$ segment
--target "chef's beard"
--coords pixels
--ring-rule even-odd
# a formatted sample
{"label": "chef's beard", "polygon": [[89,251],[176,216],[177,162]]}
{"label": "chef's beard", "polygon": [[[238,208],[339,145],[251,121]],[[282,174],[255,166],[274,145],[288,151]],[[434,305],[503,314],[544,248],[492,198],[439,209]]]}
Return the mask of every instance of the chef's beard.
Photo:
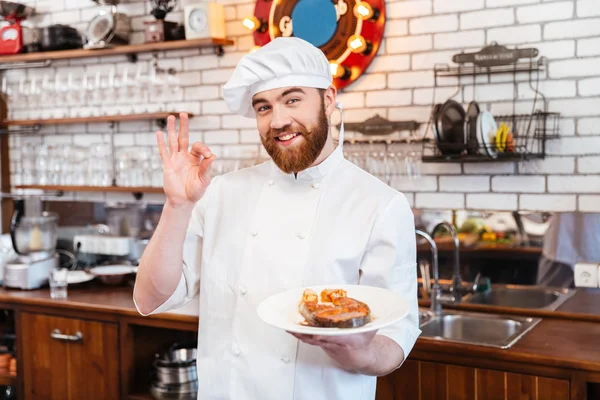
{"label": "chef's beard", "polygon": [[[322,99],[317,124],[310,130],[301,125],[292,124],[281,129],[271,129],[266,136],[261,136],[261,141],[267,152],[279,168],[286,173],[296,173],[304,170],[308,168],[313,164],[320,154],[326,143],[329,129],[329,125],[323,105]],[[279,144],[276,137],[285,132],[294,133],[300,133],[301,138],[297,138],[295,143],[291,146],[284,146]]]}

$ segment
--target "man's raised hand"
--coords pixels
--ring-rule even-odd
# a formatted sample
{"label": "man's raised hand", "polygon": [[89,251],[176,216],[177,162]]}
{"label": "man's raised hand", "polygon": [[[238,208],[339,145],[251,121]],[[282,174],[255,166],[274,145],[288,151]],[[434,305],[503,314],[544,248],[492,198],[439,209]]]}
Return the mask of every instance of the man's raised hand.
{"label": "man's raised hand", "polygon": [[163,166],[163,184],[168,203],[175,207],[184,206],[193,206],[203,195],[210,182],[210,167],[216,156],[211,153],[209,148],[200,142],[195,142],[189,150],[188,114],[181,112],[180,117],[179,135],[177,134],[175,124],[176,118],[172,115],[167,118],[167,130],[168,146],[165,141],[164,134],[161,130],[156,133],[159,151]]}

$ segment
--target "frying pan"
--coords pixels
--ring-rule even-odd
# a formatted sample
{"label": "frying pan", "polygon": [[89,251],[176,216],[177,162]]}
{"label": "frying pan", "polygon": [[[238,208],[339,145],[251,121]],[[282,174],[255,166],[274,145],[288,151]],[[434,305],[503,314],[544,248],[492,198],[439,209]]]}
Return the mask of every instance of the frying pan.
{"label": "frying pan", "polygon": [[438,141],[438,147],[442,154],[460,154],[465,148],[465,118],[466,114],[464,108],[457,102],[453,100],[449,100],[440,106],[434,118]]}
{"label": "frying pan", "polygon": [[465,128],[467,148],[467,152],[470,154],[478,154],[478,150],[479,144],[477,137],[477,124],[478,116],[480,112],[480,108],[476,100],[469,103],[467,108],[465,120]]}

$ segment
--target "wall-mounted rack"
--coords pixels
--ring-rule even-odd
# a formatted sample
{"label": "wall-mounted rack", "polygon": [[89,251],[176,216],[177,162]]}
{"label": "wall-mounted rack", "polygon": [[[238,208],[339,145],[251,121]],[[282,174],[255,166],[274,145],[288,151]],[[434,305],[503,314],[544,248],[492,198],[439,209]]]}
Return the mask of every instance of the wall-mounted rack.
{"label": "wall-mounted rack", "polygon": [[[521,161],[546,157],[546,140],[558,138],[560,113],[548,112],[545,96],[538,90],[540,76],[547,68],[547,58],[534,59],[538,56],[538,50],[534,48],[512,49],[493,43],[474,53],[461,53],[454,55],[453,60],[459,65],[453,66],[435,64],[434,69],[434,82],[433,99],[436,99],[436,91],[441,77],[459,77],[455,93],[442,103],[433,102],[431,113],[424,136],[433,136],[433,141],[423,141],[422,162],[478,162]],[[486,109],[485,105],[494,103],[489,101],[477,102],[477,85],[481,83],[477,76],[487,76],[487,84],[492,74],[511,74],[514,93],[512,100],[512,113],[508,115],[494,115]],[[517,104],[519,81],[516,76],[524,73],[528,74],[528,87],[534,93],[530,113],[517,113]],[[462,92],[463,84],[461,77],[471,77],[468,84],[472,86],[473,96],[467,107],[463,107],[461,99],[454,99]],[[528,61],[518,61],[524,57]]]}
{"label": "wall-mounted rack", "polygon": [[[11,120],[7,120],[0,122],[0,126],[10,127],[11,126],[30,127],[29,131],[34,132],[38,131],[42,126],[53,125],[66,125],[92,123],[100,123],[104,122],[111,123],[130,121],[155,120],[158,126],[162,128],[166,127],[166,120],[171,115],[178,116],[179,112],[156,112],[152,113],[131,114],[115,115],[109,115],[67,118],[43,119]],[[2,133],[16,133],[12,130],[3,130]],[[189,118],[193,118],[195,114],[187,113]]]}
{"label": "wall-mounted rack", "polygon": [[54,197],[62,197],[65,192],[92,192],[115,193],[132,193],[135,199],[140,200],[145,193],[154,193],[163,194],[164,192],[163,187],[136,187],[114,186],[88,186],[50,185],[17,185],[14,189],[40,190],[47,192],[53,192]]}

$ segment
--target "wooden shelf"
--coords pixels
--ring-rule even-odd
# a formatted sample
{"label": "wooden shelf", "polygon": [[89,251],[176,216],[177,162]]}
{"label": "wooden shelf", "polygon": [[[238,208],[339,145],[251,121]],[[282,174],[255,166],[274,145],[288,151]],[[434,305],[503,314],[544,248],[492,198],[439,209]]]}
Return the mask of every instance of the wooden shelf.
{"label": "wooden shelf", "polygon": [[199,39],[172,41],[118,46],[106,49],[78,49],[58,51],[17,54],[14,55],[0,56],[0,63],[42,62],[49,60],[54,60],[75,59],[105,56],[126,55],[149,52],[211,47],[220,48],[219,53],[222,49],[222,46],[233,45],[233,40],[225,39],[208,38],[206,39]]}
{"label": "wooden shelf", "polygon": [[[156,112],[154,113],[132,114],[119,115],[97,116],[67,118],[47,119],[15,120],[7,120],[3,121],[2,125],[7,126],[29,126],[46,125],[69,124],[94,123],[101,122],[118,122],[127,121],[150,120],[165,120],[171,115],[178,116],[179,112]],[[192,118],[194,114],[188,112],[188,117]]]}
{"label": "wooden shelf", "polygon": [[31,185],[16,185],[15,189],[37,189],[47,191],[77,192],[100,192],[123,193],[164,193],[163,187],[127,187],[109,186],[105,187],[99,186],[69,186]]}

